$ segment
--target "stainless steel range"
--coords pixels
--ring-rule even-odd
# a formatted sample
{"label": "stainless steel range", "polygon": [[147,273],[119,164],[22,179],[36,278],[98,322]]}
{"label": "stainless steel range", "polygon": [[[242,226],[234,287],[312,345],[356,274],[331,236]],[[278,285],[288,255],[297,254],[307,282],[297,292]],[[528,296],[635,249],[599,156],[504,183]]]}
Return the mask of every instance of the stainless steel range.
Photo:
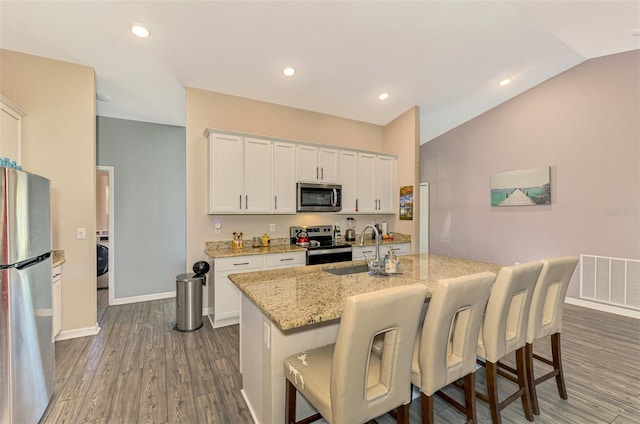
{"label": "stainless steel range", "polygon": [[290,236],[291,244],[296,244],[307,248],[306,264],[309,265],[347,261],[352,261],[352,249],[351,245],[334,241],[333,236],[333,227],[329,225],[321,226],[290,227]]}

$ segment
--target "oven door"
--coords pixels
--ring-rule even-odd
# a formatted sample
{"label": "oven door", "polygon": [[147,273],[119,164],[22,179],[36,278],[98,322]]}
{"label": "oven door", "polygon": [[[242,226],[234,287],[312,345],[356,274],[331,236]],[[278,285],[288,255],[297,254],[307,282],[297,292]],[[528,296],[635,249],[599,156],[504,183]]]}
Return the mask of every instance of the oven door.
{"label": "oven door", "polygon": [[315,249],[311,249],[307,250],[307,265],[321,264],[348,261],[352,260],[352,247],[340,247],[342,248],[321,249],[323,248]]}

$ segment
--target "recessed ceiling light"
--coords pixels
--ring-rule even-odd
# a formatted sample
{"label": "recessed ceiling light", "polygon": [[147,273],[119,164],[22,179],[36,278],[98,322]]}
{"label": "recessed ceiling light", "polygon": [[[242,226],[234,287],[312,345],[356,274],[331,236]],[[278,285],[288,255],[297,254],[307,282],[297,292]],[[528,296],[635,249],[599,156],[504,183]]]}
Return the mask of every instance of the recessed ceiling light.
{"label": "recessed ceiling light", "polygon": [[387,100],[389,97],[389,93],[382,93],[378,96],[379,100]]}
{"label": "recessed ceiling light", "polygon": [[133,34],[140,38],[147,38],[150,34],[149,30],[143,26],[139,24],[132,24],[131,26],[131,30]]}
{"label": "recessed ceiling light", "polygon": [[507,79],[503,79],[499,84],[501,86],[505,86],[509,84],[512,80],[509,78],[505,78]]}
{"label": "recessed ceiling light", "polygon": [[292,67],[287,67],[283,69],[283,74],[287,76],[293,76],[296,72],[296,70]]}

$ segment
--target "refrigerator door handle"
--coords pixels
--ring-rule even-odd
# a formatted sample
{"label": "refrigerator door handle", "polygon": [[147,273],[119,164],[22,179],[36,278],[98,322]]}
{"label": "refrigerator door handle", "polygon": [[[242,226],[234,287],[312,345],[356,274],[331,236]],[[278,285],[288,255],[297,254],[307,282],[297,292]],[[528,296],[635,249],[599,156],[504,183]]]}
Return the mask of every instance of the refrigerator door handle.
{"label": "refrigerator door handle", "polygon": [[14,265],[14,267],[18,270],[22,270],[34,265],[35,265],[45,260],[50,257],[50,252],[47,252],[47,253],[26,261],[24,261]]}

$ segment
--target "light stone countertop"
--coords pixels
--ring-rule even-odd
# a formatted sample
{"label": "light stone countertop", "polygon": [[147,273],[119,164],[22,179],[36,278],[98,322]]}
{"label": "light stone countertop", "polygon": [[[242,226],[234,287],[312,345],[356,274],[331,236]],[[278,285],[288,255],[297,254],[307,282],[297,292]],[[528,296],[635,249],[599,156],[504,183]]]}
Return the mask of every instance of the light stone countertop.
{"label": "light stone countertop", "polygon": [[[252,239],[243,240],[244,249],[231,249],[231,240],[205,242],[205,253],[210,257],[215,259],[220,258],[283,253],[306,251],[306,248],[294,245],[290,245],[290,238],[272,238],[269,247],[251,247]],[[396,233],[393,240],[380,240],[380,246],[401,243],[411,243],[411,235]],[[364,242],[364,246],[368,246],[375,245],[375,240],[371,239],[370,233],[366,234]],[[355,247],[359,246],[359,235],[356,241],[340,241],[346,244],[349,244]]]}
{"label": "light stone countertop", "polygon": [[[394,240],[384,239],[380,240],[380,246],[387,245],[391,245],[401,243],[411,243],[411,235],[398,233],[394,233]],[[364,246],[370,246],[375,245],[375,240],[371,236],[371,232],[366,232],[364,240]],[[355,241],[347,241],[343,239],[341,242],[352,245],[354,247],[360,246],[360,233],[357,233]]]}
{"label": "light stone countertop", "polygon": [[499,265],[435,255],[424,254],[403,256],[399,258],[402,275],[388,276],[376,276],[365,273],[337,276],[322,270],[326,268],[336,268],[364,264],[364,260],[282,269],[233,274],[227,277],[282,331],[291,330],[340,318],[346,298],[353,295],[420,282],[426,284],[428,288],[427,299],[429,299],[437,281],[444,278],[452,278],[487,271],[496,273],[503,267]]}
{"label": "light stone countertop", "polygon": [[271,245],[268,247],[260,247],[256,248],[250,247],[246,247],[242,249],[232,249],[226,244],[221,247],[217,247],[208,243],[205,249],[205,253],[212,258],[222,258],[244,256],[259,255],[283,253],[306,251],[305,248],[289,244],[283,245]]}
{"label": "light stone countertop", "polygon": [[56,267],[56,266],[60,265],[66,261],[65,255],[65,251],[61,249],[52,249],[51,253],[52,259],[52,268]]}

